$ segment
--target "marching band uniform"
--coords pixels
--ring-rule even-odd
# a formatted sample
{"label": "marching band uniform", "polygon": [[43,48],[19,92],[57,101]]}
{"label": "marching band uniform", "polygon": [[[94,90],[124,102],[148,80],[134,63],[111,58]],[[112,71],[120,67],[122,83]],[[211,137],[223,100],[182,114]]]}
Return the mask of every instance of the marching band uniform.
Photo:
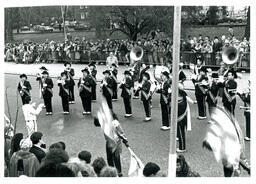
{"label": "marching band uniform", "polygon": [[187,124],[187,105],[187,95],[185,91],[181,89],[179,89],[178,94],[178,111],[177,128],[177,133],[178,143],[178,147],[177,151],[179,152],[183,152],[186,151],[186,140],[185,135]]}
{"label": "marching band uniform", "polygon": [[150,101],[149,97],[150,93],[151,83],[149,82],[150,78],[150,76],[146,71],[143,76],[143,79],[142,86],[138,88],[141,92],[141,100],[143,103],[146,116],[147,117],[143,120],[146,122],[151,121],[151,114]]}
{"label": "marching band uniform", "polygon": [[198,119],[206,119],[206,105],[205,101],[207,93],[207,86],[202,83],[209,81],[208,80],[208,78],[204,75],[206,74],[202,74],[202,72],[206,73],[206,68],[204,67],[200,69],[200,72],[201,74],[197,76],[197,79],[192,79],[193,84],[194,82],[195,88],[195,94],[197,102],[198,108],[198,115],[199,113]]}
{"label": "marching band uniform", "polygon": [[169,130],[170,128],[170,98],[171,100],[170,95],[168,91],[169,90],[171,86],[171,82],[169,78],[169,73],[165,71],[161,74],[166,76],[166,80],[161,84],[161,88],[156,91],[159,93],[160,93],[160,102],[161,106],[162,120],[162,125],[161,129],[164,130]]}
{"label": "marching band uniform", "polygon": [[212,107],[216,107],[217,106],[217,102],[219,90],[220,87],[219,82],[218,84],[216,80],[218,77],[218,73],[213,73],[212,75],[212,79],[213,79],[209,86],[207,94],[206,100],[208,104],[209,110],[210,113],[212,109]]}
{"label": "marching band uniform", "polygon": [[85,73],[87,74],[82,77],[84,78],[80,78],[78,84],[79,92],[80,98],[81,96],[82,103],[84,110],[83,114],[90,114],[91,112],[91,108],[92,92],[91,90],[93,85],[95,85],[95,82],[89,74],[89,73],[88,69],[84,69],[82,70],[83,74]]}
{"label": "marching band uniform", "polygon": [[239,92],[238,94],[243,101],[244,103],[245,111],[244,109],[244,114],[246,122],[246,133],[245,140],[249,141],[250,139],[250,90],[249,92],[240,94]]}
{"label": "marching band uniform", "polygon": [[25,104],[25,100],[26,96],[30,96],[30,91],[32,88],[29,81],[27,81],[27,76],[26,74],[22,74],[21,76],[20,74],[20,79],[21,79],[19,83],[18,82],[18,86],[17,88],[21,96],[23,106]]}
{"label": "marching band uniform", "polygon": [[129,71],[125,71],[124,73],[125,77],[125,80],[121,83],[120,88],[122,89],[121,96],[123,99],[124,104],[125,108],[125,117],[129,117],[132,116],[131,98],[132,93],[131,89],[133,88],[133,81],[131,77],[131,75]]}
{"label": "marching band uniform", "polygon": [[58,79],[59,93],[60,98],[61,96],[62,101],[62,105],[64,114],[69,114],[69,82],[71,81],[67,80],[67,76],[66,72],[62,72],[61,75],[61,79]]}
{"label": "marching band uniform", "polygon": [[91,63],[88,65],[90,69],[91,77],[94,82],[91,88],[92,98],[93,101],[97,100],[96,99],[96,89],[97,83],[96,78],[97,72],[95,64]]}
{"label": "marching band uniform", "polygon": [[[235,92],[237,88],[237,82],[233,79],[228,79],[222,84],[224,88],[224,91],[222,99],[223,105],[225,108],[227,110],[233,114],[233,116],[235,112],[236,98],[236,92]],[[230,72],[233,76],[234,77],[235,75],[233,71],[229,71],[228,74],[228,76]]]}
{"label": "marching band uniform", "polygon": [[69,98],[69,103],[74,104],[75,98],[74,94],[74,90],[75,82],[73,78],[75,74],[74,70],[75,69],[71,68],[71,63],[67,62],[63,65],[66,67],[64,71],[65,73],[66,71],[67,76],[67,80],[69,80],[69,86],[68,90]]}
{"label": "marching band uniform", "polygon": [[102,89],[102,93],[103,95],[106,99],[108,105],[110,109],[114,108],[112,106],[112,99],[113,93],[112,88],[113,90],[114,81],[112,77],[110,76],[111,74],[109,70],[105,70],[103,73],[104,75],[107,74],[103,80],[101,85]]}
{"label": "marching band uniform", "polygon": [[43,95],[44,102],[46,109],[46,115],[52,115],[52,101],[53,93],[52,89],[54,85],[53,86],[53,82],[52,80],[49,76],[49,73],[47,71],[43,71],[42,74],[42,75],[46,75],[42,77],[40,76],[38,76],[36,80],[40,81],[42,88],[41,87],[42,93],[42,97]]}
{"label": "marching band uniform", "polygon": [[113,100],[117,100],[118,96],[117,95],[117,87],[118,89],[117,85],[118,87],[117,78],[118,71],[116,67],[118,66],[114,63],[112,64],[113,70],[112,68],[112,73],[111,78],[112,76],[114,83],[113,87],[112,91],[113,89],[113,94],[112,98]]}

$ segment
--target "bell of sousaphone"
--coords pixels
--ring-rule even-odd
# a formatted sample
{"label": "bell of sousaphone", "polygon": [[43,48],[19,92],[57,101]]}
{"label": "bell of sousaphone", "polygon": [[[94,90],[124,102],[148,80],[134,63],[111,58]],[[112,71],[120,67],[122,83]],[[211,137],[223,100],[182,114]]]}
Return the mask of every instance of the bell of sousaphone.
{"label": "bell of sousaphone", "polygon": [[138,61],[142,59],[143,55],[143,49],[141,47],[137,46],[135,47],[133,47],[130,52],[130,59],[134,61]]}
{"label": "bell of sousaphone", "polygon": [[222,55],[222,59],[224,63],[228,65],[232,65],[236,63],[237,61],[238,63],[239,56],[239,52],[237,48],[230,46],[232,47],[225,47],[223,50]]}

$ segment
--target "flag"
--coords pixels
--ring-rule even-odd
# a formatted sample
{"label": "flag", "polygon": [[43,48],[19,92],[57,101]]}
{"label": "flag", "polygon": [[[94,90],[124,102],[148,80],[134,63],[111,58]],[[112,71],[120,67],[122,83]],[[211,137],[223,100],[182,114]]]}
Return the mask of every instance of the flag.
{"label": "flag", "polygon": [[207,131],[205,140],[203,142],[203,146],[211,151],[213,151],[216,161],[218,162],[223,161],[221,162],[225,165],[238,165],[240,159],[241,153],[243,150],[243,145],[244,145],[242,132],[238,123],[235,118],[223,109],[224,108],[218,107],[214,107],[210,115],[213,122],[213,123],[210,124],[208,131]]}
{"label": "flag", "polygon": [[102,130],[103,131],[105,136],[109,143],[109,147],[110,146],[114,149],[117,145],[117,141],[118,137],[115,132],[115,128],[113,123],[113,119],[111,110],[110,110],[105,98],[102,98],[102,100],[101,104],[97,113],[97,117]]}
{"label": "flag", "polygon": [[143,177],[143,172],[144,164],[142,162],[135,154],[131,149],[129,146],[128,149],[130,152],[131,157],[130,162],[130,167],[128,172],[128,176],[131,177]]}

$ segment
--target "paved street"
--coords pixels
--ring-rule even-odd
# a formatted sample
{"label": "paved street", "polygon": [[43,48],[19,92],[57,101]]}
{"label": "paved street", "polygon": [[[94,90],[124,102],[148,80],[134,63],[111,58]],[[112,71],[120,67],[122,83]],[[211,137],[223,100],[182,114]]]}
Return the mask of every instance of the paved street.
{"label": "paved street", "polygon": [[[106,158],[105,147],[105,142],[103,134],[100,129],[94,126],[92,116],[82,116],[82,107],[77,88],[75,92],[76,96],[76,104],[71,105],[71,113],[68,117],[62,115],[61,99],[58,95],[58,88],[54,77],[53,104],[54,116],[45,116],[45,110],[39,115],[38,122],[38,128],[44,135],[44,140],[48,146],[52,143],[59,141],[63,141],[66,143],[68,152],[70,157],[75,156],[80,150],[89,150],[92,154],[92,160],[99,156]],[[119,100],[113,103],[113,109],[117,114],[130,143],[131,147],[137,155],[145,164],[150,161],[159,164],[162,170],[167,171],[168,163],[169,141],[169,131],[164,132],[160,130],[161,122],[159,98],[157,93],[153,98],[152,121],[148,123],[143,122],[144,114],[143,106],[140,100],[132,100],[133,113],[133,117],[129,119],[124,118],[124,106],[119,94]],[[202,144],[208,124],[207,121],[200,121],[196,119],[197,115],[197,105],[190,105],[192,117],[192,131],[187,133],[187,152],[184,154],[191,168],[196,171],[202,176],[223,176],[222,165],[215,162],[212,152],[202,149]],[[5,87],[7,87],[7,94],[13,120],[15,118],[16,106],[16,88],[19,78],[18,74],[25,73],[31,75],[35,75],[39,70],[40,65],[33,64],[29,65],[16,64],[12,63],[4,63],[5,71]],[[38,83],[35,79],[35,76],[29,76],[28,80],[32,83],[32,98],[37,104],[43,102],[39,97]],[[124,176],[127,176],[129,166],[130,158],[128,150],[123,145],[122,163]],[[22,132],[26,135],[25,123],[21,108],[21,100],[19,96],[19,113],[17,125],[17,132]],[[243,104],[237,96],[236,116],[243,131],[245,130],[245,121],[243,113],[238,107]],[[58,76],[63,69],[63,65],[57,64],[43,65],[49,69],[50,76]],[[238,80],[239,89],[245,89],[249,78],[249,74],[243,74],[243,79]],[[92,115],[96,113],[100,99],[99,84],[97,90],[97,102],[93,104],[93,110]],[[85,67],[81,65],[74,65],[77,80],[81,75],[81,69]],[[106,66],[97,66],[98,72],[97,79],[99,80],[103,77],[102,72]],[[245,144],[247,158],[250,160],[250,145],[248,141]],[[118,80],[122,80],[122,73],[126,68],[122,65],[119,70]],[[190,80],[185,83],[186,88],[194,88]],[[193,91],[189,90],[188,94],[191,98],[195,99]],[[248,176],[244,170],[241,176]],[[189,71],[184,72],[189,76]],[[7,115],[7,107],[5,111]]]}

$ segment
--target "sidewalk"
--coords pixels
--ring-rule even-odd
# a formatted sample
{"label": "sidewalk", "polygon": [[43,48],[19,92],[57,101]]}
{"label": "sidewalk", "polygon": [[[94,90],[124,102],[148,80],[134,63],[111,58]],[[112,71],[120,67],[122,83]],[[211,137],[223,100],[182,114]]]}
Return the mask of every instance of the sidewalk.
{"label": "sidewalk", "polygon": [[[27,74],[29,76],[34,76],[38,73],[40,72],[39,68],[44,65],[49,71],[50,76],[54,78],[57,78],[64,69],[64,65],[62,64],[19,64],[4,62],[4,73],[6,74],[19,75],[23,73]],[[250,79],[250,73],[241,73],[242,75],[242,79],[237,79],[238,86],[238,90],[242,90],[247,88],[249,77]],[[77,80],[81,77],[82,77],[82,73],[81,70],[88,65],[80,64],[73,64],[72,67],[73,67],[75,71],[75,75],[74,79]],[[97,65],[97,72],[98,70],[97,77],[97,81],[101,81],[103,79],[103,75],[102,72],[107,69],[105,65]],[[118,74],[117,79],[118,81],[122,81],[124,71],[128,69],[128,67],[124,66],[120,66],[118,69]],[[184,82],[185,88],[192,89],[194,89],[194,86],[191,80],[188,80]],[[191,70],[185,69],[184,71],[188,79],[191,75]],[[149,71],[152,72],[152,76],[153,74],[154,68],[150,68]]]}

